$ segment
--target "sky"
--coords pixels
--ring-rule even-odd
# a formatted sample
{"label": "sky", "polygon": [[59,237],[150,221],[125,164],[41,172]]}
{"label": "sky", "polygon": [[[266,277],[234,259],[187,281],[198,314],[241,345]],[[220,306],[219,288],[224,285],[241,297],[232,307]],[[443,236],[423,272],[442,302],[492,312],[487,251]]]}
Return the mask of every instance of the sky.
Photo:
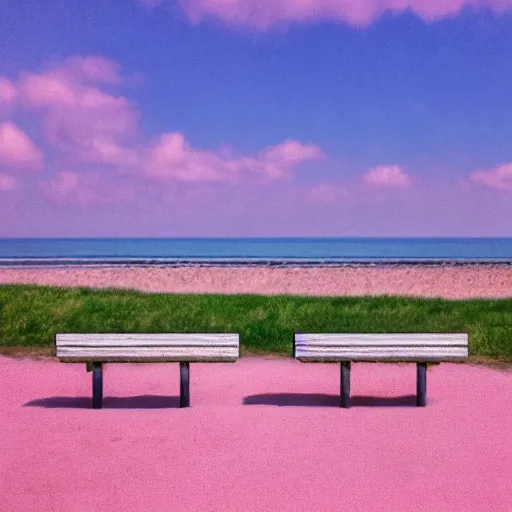
{"label": "sky", "polygon": [[350,237],[512,236],[512,0],[80,0],[0,0],[0,237]]}

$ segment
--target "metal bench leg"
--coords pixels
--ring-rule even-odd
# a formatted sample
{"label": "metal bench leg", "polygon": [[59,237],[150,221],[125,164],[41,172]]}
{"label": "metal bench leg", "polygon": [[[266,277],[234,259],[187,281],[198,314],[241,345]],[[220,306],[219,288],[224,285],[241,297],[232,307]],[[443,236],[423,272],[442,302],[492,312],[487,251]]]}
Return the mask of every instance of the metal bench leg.
{"label": "metal bench leg", "polygon": [[102,381],[102,362],[94,362],[93,365],[92,381],[93,391],[93,409],[101,409],[102,407],[103,390]]}
{"label": "metal bench leg", "polygon": [[340,407],[345,408],[350,408],[350,374],[351,362],[341,362],[341,382],[340,403]]}
{"label": "metal bench leg", "polygon": [[181,408],[190,406],[189,373],[189,362],[180,362],[180,406]]}
{"label": "metal bench leg", "polygon": [[427,363],[419,362],[417,365],[417,396],[416,405],[423,408],[426,404],[426,377]]}

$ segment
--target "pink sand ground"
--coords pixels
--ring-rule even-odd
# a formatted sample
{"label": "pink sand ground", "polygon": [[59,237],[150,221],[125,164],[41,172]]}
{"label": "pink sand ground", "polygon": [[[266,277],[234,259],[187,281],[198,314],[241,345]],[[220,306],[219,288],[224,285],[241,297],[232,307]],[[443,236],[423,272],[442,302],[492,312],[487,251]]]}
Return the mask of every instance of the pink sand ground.
{"label": "pink sand ground", "polygon": [[512,373],[467,365],[445,363],[428,370],[428,407],[414,407],[415,371],[414,364],[355,364],[352,373],[352,409],[338,409],[339,365],[302,364],[292,359],[241,358],[237,363],[191,364],[191,409],[178,409],[178,364],[107,364],[104,377],[104,410],[91,410],[91,374],[85,372],[85,365],[0,357],[0,510],[5,511],[246,511],[512,511]]}
{"label": "pink sand ground", "polygon": [[253,268],[186,267],[182,268],[162,267],[131,268],[127,267],[79,268],[0,268],[0,284],[13,283],[31,283],[40,285],[106,287],[130,288],[150,292],[187,293],[214,293],[229,294],[233,293],[323,295],[401,295],[460,299],[476,297],[488,297],[495,298],[512,297],[512,265],[469,265],[465,266],[415,266],[313,268]]}

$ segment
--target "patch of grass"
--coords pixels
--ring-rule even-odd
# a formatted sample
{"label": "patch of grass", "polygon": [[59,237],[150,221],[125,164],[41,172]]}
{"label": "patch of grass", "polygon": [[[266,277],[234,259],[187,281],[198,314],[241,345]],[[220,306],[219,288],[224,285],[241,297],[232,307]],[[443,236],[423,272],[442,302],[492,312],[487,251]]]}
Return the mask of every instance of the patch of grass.
{"label": "patch of grass", "polygon": [[387,296],[371,297],[307,297],[285,296],[148,294],[124,290],[94,290],[86,288],[64,288],[21,285],[2,285],[0,289],[0,347],[50,348],[54,346],[55,334],[61,332],[92,333],[153,332],[185,333],[202,332],[239,332],[242,353],[291,355],[294,332],[357,332],[361,333],[384,332],[464,332],[469,334],[469,348],[471,356],[512,361],[512,299],[489,300],[485,299],[458,301]]}

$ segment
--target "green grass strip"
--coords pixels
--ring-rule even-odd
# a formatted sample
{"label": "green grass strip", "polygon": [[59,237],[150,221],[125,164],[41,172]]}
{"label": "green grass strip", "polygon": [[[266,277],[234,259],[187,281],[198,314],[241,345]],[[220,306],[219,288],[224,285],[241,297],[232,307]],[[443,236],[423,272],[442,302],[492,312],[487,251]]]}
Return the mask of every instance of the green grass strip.
{"label": "green grass strip", "polygon": [[265,354],[292,355],[294,332],[355,332],[359,333],[386,332],[460,332],[469,333],[469,355],[512,360],[512,299],[483,299],[459,301],[388,296],[370,297],[309,297],[287,296],[147,294],[134,291],[47,287],[23,285],[1,285],[0,290],[0,347],[53,347],[56,333],[63,332],[89,333],[98,332],[168,333],[219,332],[239,333],[242,353],[253,352]]}

